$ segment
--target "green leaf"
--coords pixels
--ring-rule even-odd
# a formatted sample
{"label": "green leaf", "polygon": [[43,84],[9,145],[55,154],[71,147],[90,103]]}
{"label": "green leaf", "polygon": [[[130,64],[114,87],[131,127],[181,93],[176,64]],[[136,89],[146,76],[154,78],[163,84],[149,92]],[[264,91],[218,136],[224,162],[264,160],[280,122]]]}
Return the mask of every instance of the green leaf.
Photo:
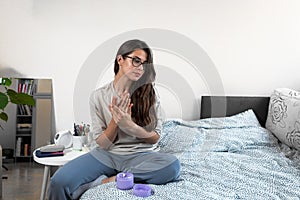
{"label": "green leaf", "polygon": [[1,112],[0,115],[0,119],[6,122],[7,122],[8,118],[8,116],[5,112]]}
{"label": "green leaf", "polygon": [[0,80],[0,85],[5,85],[3,86],[9,87],[12,83],[11,79],[9,78],[0,78],[1,82]]}
{"label": "green leaf", "polygon": [[33,106],[35,105],[35,102],[32,96],[24,93],[18,93],[15,91],[11,89],[8,89],[7,91],[7,95],[8,95],[11,102],[12,103],[20,105],[20,104],[24,105],[28,105]]}
{"label": "green leaf", "polygon": [[1,92],[0,93],[0,109],[3,110],[5,110],[3,109],[7,106],[8,102],[8,98],[6,94]]}

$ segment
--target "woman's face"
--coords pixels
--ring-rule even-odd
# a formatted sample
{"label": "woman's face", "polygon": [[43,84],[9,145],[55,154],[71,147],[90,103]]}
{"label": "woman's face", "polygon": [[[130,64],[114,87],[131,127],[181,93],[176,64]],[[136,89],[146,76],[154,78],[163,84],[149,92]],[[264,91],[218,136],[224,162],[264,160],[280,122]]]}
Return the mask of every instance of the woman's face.
{"label": "woman's face", "polygon": [[118,57],[119,66],[119,70],[118,74],[126,76],[129,79],[133,81],[136,81],[140,79],[144,73],[144,63],[147,62],[147,54],[144,50],[140,49],[134,51],[128,55],[123,57],[121,56]]}

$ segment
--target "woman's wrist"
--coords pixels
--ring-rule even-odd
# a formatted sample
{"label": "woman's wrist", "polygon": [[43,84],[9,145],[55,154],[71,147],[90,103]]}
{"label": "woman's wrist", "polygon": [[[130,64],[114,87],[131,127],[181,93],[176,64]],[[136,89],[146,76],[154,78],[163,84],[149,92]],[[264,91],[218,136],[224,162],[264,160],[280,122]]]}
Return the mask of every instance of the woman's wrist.
{"label": "woman's wrist", "polygon": [[117,130],[118,126],[117,125],[114,121],[115,120],[111,120],[107,128],[97,137],[96,142],[98,145],[104,149],[108,149],[113,143],[113,142],[115,139],[117,134]]}
{"label": "woman's wrist", "polygon": [[142,127],[138,125],[132,121],[131,122],[129,127],[126,131],[126,133],[132,136],[134,136],[141,139],[146,138],[152,137],[153,136],[157,134],[153,131],[149,132]]}
{"label": "woman's wrist", "polygon": [[114,119],[110,119],[112,120],[110,121],[109,126],[111,126],[111,128],[117,128],[118,126]]}

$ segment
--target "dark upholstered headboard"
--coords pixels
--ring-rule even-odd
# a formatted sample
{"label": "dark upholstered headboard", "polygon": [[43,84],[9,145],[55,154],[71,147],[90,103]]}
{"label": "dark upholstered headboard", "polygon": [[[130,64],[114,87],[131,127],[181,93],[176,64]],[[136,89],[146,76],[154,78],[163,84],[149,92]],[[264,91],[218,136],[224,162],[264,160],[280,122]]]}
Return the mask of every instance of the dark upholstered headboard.
{"label": "dark upholstered headboard", "polygon": [[264,128],[268,112],[268,108],[270,97],[257,97],[235,96],[202,96],[201,100],[201,104],[200,119],[204,118],[219,117],[231,116],[247,110],[252,109],[256,115],[261,125],[262,125]]}

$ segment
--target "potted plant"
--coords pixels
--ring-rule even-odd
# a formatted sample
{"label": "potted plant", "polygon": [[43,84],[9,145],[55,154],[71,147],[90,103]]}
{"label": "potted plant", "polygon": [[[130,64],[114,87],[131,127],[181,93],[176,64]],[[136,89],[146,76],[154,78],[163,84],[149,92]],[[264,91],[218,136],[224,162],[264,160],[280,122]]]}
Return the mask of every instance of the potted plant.
{"label": "potted plant", "polygon": [[[0,89],[1,87],[5,88],[0,91],[0,120],[3,121],[7,122],[8,118],[8,116],[6,112],[5,111],[6,106],[10,103],[20,105],[25,105],[34,106],[35,104],[34,98],[31,95],[23,93],[16,92],[15,90],[10,88],[12,82],[11,78],[0,78]],[[3,128],[0,123],[0,128],[4,129]]]}

